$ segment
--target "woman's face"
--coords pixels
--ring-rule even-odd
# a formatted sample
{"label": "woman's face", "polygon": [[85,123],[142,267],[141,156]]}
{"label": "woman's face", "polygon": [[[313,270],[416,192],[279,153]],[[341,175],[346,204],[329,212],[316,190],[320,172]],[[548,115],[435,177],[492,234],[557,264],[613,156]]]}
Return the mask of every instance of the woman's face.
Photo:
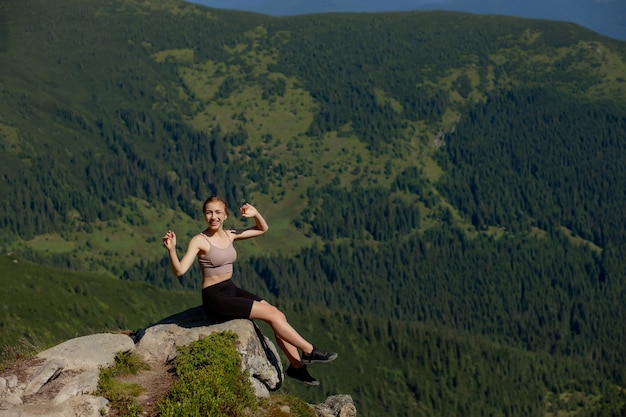
{"label": "woman's face", "polygon": [[204,213],[205,219],[208,225],[210,230],[218,230],[223,227],[223,222],[229,217],[227,216],[224,203],[219,201],[215,201],[207,204]]}

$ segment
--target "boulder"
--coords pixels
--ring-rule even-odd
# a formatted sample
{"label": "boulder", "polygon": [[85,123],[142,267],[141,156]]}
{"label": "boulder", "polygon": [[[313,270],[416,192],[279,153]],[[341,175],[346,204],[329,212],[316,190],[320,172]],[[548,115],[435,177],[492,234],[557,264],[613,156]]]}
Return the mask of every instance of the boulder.
{"label": "boulder", "polygon": [[[176,355],[176,349],[216,332],[230,331],[239,335],[235,346],[242,359],[242,368],[248,370],[251,383],[258,398],[268,397],[270,391],[277,390],[282,384],[283,370],[279,355],[274,345],[251,320],[234,320],[222,323],[212,323],[206,317],[201,306],[168,317],[143,329],[132,335],[103,333],[71,339],[38,354],[19,369],[18,375],[3,375],[0,379],[0,416],[5,417],[98,417],[109,414],[109,403],[107,399],[93,395],[97,389],[100,368],[113,365],[117,354],[133,351],[150,364],[155,364],[161,367],[168,364]],[[318,417],[356,417],[356,411],[350,395],[331,396],[323,403],[313,407]]]}
{"label": "boulder", "polygon": [[242,358],[242,367],[250,372],[250,380],[256,392],[257,397],[268,397],[270,391],[278,390],[282,383],[283,368],[277,351],[274,345],[251,320],[244,319],[227,321],[222,323],[212,323],[207,319],[201,306],[192,308],[162,320],[138,332],[135,338],[136,343],[135,352],[148,363],[166,363],[172,360],[176,355],[176,347],[190,344],[215,332],[232,331],[238,335],[238,340],[235,346]]}
{"label": "boulder", "polygon": [[355,407],[351,396],[347,395],[335,395],[327,398],[325,402],[324,402],[313,407],[317,417],[356,417],[356,407]]}
{"label": "boulder", "polygon": [[133,340],[128,335],[122,334],[113,334],[106,333],[102,334],[95,334],[71,339],[56,346],[40,353],[36,356],[43,359],[56,359],[64,361],[64,369],[68,371],[73,370],[92,370],[113,365],[115,362],[115,355],[120,352],[125,353],[132,351],[135,348]]}

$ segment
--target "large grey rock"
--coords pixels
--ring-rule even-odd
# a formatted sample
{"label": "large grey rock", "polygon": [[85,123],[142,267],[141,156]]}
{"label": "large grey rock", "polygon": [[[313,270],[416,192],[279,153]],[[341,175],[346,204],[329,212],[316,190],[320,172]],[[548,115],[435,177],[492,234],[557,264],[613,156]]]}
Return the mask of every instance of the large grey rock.
{"label": "large grey rock", "polygon": [[96,334],[75,338],[62,343],[37,355],[39,358],[48,359],[56,358],[62,360],[65,364],[64,370],[92,370],[113,365],[115,362],[115,355],[120,352],[125,353],[134,350],[134,342],[129,336],[122,334]]}
{"label": "large grey rock", "polygon": [[[23,371],[23,377],[27,379],[18,383],[16,375],[7,376],[9,390],[0,399],[0,415],[26,417],[34,416],[65,417],[82,417],[101,416],[101,411],[108,408],[108,399],[83,394],[92,394],[97,388],[100,367],[107,367],[114,364],[116,353],[134,350],[134,340],[125,334],[95,334],[69,340],[36,355],[31,367]],[[63,384],[54,397],[48,398],[49,386]]]}
{"label": "large grey rock", "polygon": [[242,358],[242,367],[250,372],[250,380],[258,397],[268,397],[270,391],[278,389],[282,383],[283,368],[274,344],[262,334],[258,327],[250,320],[245,319],[228,321],[223,323],[211,323],[204,314],[202,307],[195,307],[162,320],[137,333],[135,353],[149,363],[166,363],[176,357],[176,347],[185,346],[215,332],[232,331],[238,335],[236,347]]}
{"label": "large grey rock", "polygon": [[[133,338],[122,334],[99,334],[71,339],[39,354],[29,364],[27,369],[21,369],[19,381],[17,375],[4,375],[0,380],[0,417],[98,417],[109,414],[109,404],[107,399],[93,395],[97,388],[100,367],[107,367],[114,364],[116,353],[134,351],[145,360],[162,366],[175,357],[177,348],[216,332],[231,331],[238,335],[236,347],[242,359],[242,368],[249,370],[251,383],[259,398],[269,396],[269,391],[278,389],[282,383],[283,369],[275,346],[251,320],[235,320],[222,323],[212,323],[207,320],[201,307],[196,307],[164,319],[139,331]],[[329,397],[326,402],[313,407],[318,417],[356,417],[356,410],[349,395]]]}

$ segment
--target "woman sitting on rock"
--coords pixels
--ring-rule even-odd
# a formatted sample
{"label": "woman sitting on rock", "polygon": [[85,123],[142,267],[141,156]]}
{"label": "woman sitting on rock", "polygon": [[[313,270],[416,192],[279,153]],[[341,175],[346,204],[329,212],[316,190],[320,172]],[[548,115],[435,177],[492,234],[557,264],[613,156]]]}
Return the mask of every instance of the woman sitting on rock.
{"label": "woman sitting on rock", "polygon": [[[337,357],[336,353],[323,351],[306,340],[290,325],[282,312],[261,298],[236,286],[232,280],[233,265],[237,255],[232,242],[259,236],[268,230],[268,224],[255,207],[247,203],[239,209],[244,218],[254,218],[256,225],[248,228],[238,229],[224,229],[223,225],[229,214],[227,202],[219,196],[212,196],[203,203],[203,211],[208,228],[192,238],[184,256],[179,260],[176,250],[176,235],[172,230],[168,231],[163,238],[163,244],[167,248],[171,267],[174,274],[180,276],[187,272],[197,257],[203,277],[202,296],[204,310],[211,319],[222,321],[233,319],[259,319],[269,324],[273,330],[279,347],[284,351],[290,363],[286,373],[290,377],[297,379],[309,385],[320,385],[308,372],[307,365],[313,363],[329,363]],[[301,358],[298,349],[302,351]]]}

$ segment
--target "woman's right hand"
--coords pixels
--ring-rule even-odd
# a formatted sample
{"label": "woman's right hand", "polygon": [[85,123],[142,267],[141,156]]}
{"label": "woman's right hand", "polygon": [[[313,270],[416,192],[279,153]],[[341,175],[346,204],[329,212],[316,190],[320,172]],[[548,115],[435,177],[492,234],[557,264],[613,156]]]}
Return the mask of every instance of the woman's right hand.
{"label": "woman's right hand", "polygon": [[174,232],[170,230],[168,230],[168,232],[164,235],[163,239],[163,243],[165,247],[169,250],[174,250],[176,247],[176,236]]}

